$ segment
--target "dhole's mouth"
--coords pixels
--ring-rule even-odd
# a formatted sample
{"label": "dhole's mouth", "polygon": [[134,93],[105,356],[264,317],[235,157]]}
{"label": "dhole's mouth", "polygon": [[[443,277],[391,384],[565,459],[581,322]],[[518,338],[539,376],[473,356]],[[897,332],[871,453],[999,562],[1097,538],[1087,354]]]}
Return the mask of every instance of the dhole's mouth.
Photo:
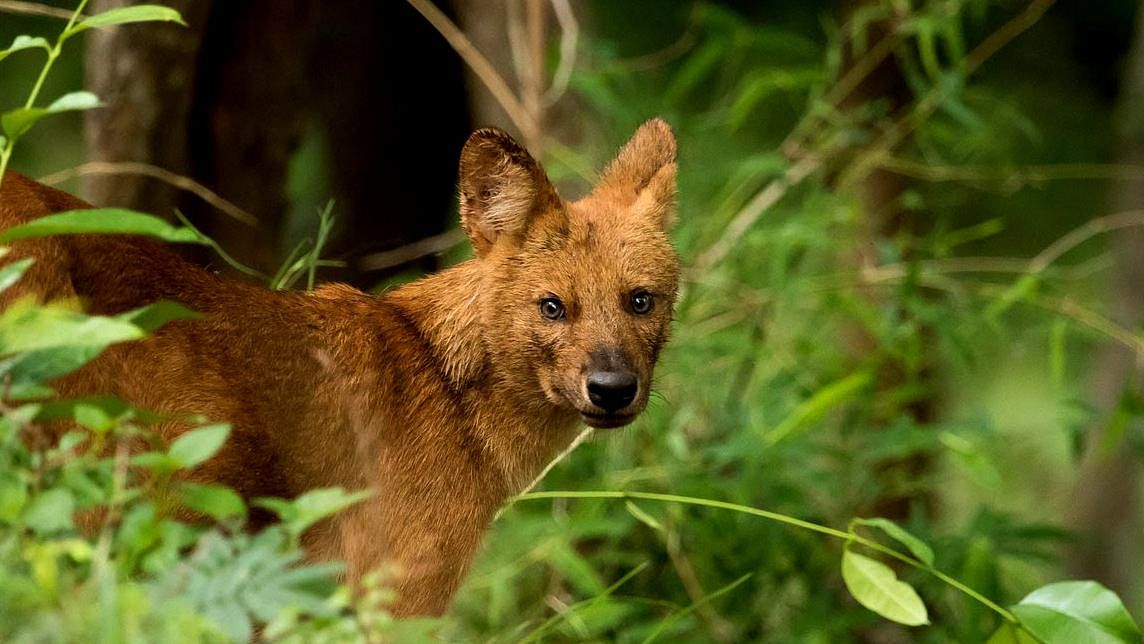
{"label": "dhole's mouth", "polygon": [[633,421],[637,414],[633,413],[598,413],[581,411],[580,415],[583,421],[588,425],[596,429],[607,429],[623,427],[629,424]]}

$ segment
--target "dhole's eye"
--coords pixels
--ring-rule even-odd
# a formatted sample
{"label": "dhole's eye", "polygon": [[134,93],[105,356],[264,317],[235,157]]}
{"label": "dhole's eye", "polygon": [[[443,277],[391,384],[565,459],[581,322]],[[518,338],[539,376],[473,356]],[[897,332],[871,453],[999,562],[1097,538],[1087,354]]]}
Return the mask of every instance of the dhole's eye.
{"label": "dhole's eye", "polygon": [[562,320],[565,316],[565,306],[559,298],[553,297],[544,297],[539,302],[539,309],[541,316],[549,320]]}
{"label": "dhole's eye", "polygon": [[631,310],[635,313],[641,315],[649,313],[652,309],[654,305],[654,299],[652,294],[643,289],[638,289],[632,292],[630,300]]}

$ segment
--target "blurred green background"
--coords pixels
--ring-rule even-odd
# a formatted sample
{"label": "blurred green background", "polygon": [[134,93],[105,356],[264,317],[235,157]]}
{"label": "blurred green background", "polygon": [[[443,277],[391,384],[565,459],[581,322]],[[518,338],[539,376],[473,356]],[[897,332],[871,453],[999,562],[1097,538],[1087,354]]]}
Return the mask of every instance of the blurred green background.
{"label": "blurred green background", "polygon": [[[130,205],[168,216],[176,206],[253,266],[274,266],[316,225],[315,208],[334,196],[339,228],[330,255],[345,262],[326,276],[378,289],[467,256],[455,233],[455,159],[471,126],[499,125],[524,140],[567,196],[576,196],[640,122],[658,114],[673,124],[680,142],[680,214],[675,235],[687,278],[650,409],[632,428],[596,435],[553,469],[539,489],[652,491],[736,502],[843,528],[852,517],[889,516],[935,546],[938,567],[1004,605],[1057,578],[1095,578],[1120,593],[1136,619],[1144,618],[1144,401],[1139,383],[1144,356],[1144,26],[1137,2],[922,0],[706,2],[463,2],[441,5],[505,79],[521,104],[514,121],[434,29],[406,3],[198,2],[179,2],[190,28],[141,26],[71,44],[44,95],[91,87],[108,106],[88,116],[54,116],[20,142],[12,168],[84,194],[100,205]],[[666,641],[879,642],[984,641],[998,625],[997,616],[930,577],[904,570],[929,604],[932,626],[910,629],[885,622],[848,597],[838,569],[841,543],[742,514],[650,502],[562,500],[519,502],[498,519],[444,626],[447,639],[512,642],[549,619],[545,635],[556,640],[643,641],[671,608],[690,607],[658,633]],[[244,228],[195,195],[151,178],[81,171],[49,176],[90,161],[149,163],[197,180],[261,222]],[[0,66],[0,112],[22,102],[41,61],[16,54]],[[7,13],[0,4],[0,40],[58,31],[60,19]],[[391,252],[428,237],[438,251],[397,262]],[[609,594],[606,589],[642,564],[649,564]]]}

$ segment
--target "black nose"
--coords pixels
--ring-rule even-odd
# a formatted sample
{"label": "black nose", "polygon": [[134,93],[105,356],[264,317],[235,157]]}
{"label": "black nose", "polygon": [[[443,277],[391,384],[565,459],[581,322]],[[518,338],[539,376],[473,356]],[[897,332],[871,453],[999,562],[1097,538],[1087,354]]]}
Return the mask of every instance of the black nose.
{"label": "black nose", "polygon": [[593,371],[587,377],[587,388],[589,400],[594,404],[609,413],[614,412],[625,407],[633,401],[636,395],[638,387],[637,378],[633,373],[625,371]]}

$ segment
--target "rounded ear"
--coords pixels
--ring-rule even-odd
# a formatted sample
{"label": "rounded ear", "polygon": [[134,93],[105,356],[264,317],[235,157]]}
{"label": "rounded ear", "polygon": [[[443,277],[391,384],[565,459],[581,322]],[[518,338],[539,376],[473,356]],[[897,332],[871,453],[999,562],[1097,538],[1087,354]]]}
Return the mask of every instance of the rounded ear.
{"label": "rounded ear", "polygon": [[460,161],[460,210],[461,222],[479,255],[484,255],[501,237],[517,238],[524,233],[533,214],[559,199],[541,166],[530,154],[504,131],[494,128],[476,130],[468,139],[462,151]]}
{"label": "rounded ear", "polygon": [[647,216],[665,229],[674,223],[676,208],[676,193],[677,151],[676,140],[670,126],[661,118],[653,118],[643,124],[620,150],[616,157],[604,172],[593,193],[606,196],[614,202],[627,207],[638,216]]}

